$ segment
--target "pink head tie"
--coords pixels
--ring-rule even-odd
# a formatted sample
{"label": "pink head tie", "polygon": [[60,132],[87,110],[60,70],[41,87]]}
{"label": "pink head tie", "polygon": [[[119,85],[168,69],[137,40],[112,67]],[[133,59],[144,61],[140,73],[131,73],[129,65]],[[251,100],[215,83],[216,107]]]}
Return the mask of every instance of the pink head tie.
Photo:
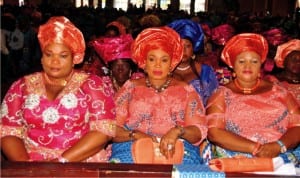
{"label": "pink head tie", "polygon": [[280,28],[275,28],[270,30],[269,30],[263,33],[263,36],[266,38],[270,45],[275,46],[279,45],[285,42],[287,38],[287,35],[284,34],[283,30],[279,29]]}
{"label": "pink head tie", "polygon": [[63,44],[69,47],[73,54],[73,62],[74,64],[78,64],[82,62],[84,58],[85,50],[85,43],[83,35],[81,31],[72,23],[66,17],[60,16],[56,16],[58,17],[51,17],[45,24],[40,26],[39,29],[38,34],[38,38],[42,51],[45,47],[51,43],[56,43]]}
{"label": "pink head tie", "polygon": [[91,43],[98,55],[107,63],[111,61],[113,61],[117,59],[131,59],[131,45],[133,41],[133,37],[129,34],[125,34],[117,37],[102,37],[95,40]]}
{"label": "pink head tie", "polygon": [[295,51],[300,51],[300,40],[296,39],[293,39],[277,47],[277,51],[274,59],[277,67],[284,68],[284,61],[286,57],[290,52]]}
{"label": "pink head tie", "polygon": [[220,45],[224,46],[227,41],[232,37],[233,37],[235,33],[235,29],[230,25],[228,24],[225,24],[218,26],[212,29],[212,41],[217,44]]}

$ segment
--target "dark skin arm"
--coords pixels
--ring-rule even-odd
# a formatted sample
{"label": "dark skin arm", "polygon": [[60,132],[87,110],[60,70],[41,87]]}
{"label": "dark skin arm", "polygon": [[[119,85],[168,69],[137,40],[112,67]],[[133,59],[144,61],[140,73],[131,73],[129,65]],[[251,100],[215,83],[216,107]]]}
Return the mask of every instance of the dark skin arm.
{"label": "dark skin arm", "polygon": [[[289,129],[288,129],[286,133],[278,140],[281,140],[283,142],[287,149],[295,148],[296,146],[300,144],[300,127],[294,127]],[[273,142],[262,145],[262,146],[260,150],[257,154],[256,156],[261,157],[275,157],[279,155],[280,153],[280,147],[278,143],[276,142]]]}
{"label": "dark skin arm", "polygon": [[[208,129],[208,139],[213,143],[221,147],[229,150],[243,152],[252,153],[255,147],[256,143],[252,141],[228,131],[223,128],[212,127]],[[211,107],[208,107],[206,111],[207,115],[215,113],[224,113],[225,101],[225,99],[223,95],[216,97],[212,96],[212,98],[216,98],[210,106]],[[222,135],[221,137],[219,136]]]}
{"label": "dark skin arm", "polygon": [[[244,152],[252,154],[254,150],[257,143],[235,134],[225,130],[226,129],[213,127],[208,129],[208,139],[215,144],[226,149],[234,151]],[[285,145],[288,149],[295,148],[300,142],[300,127],[295,127],[287,129],[287,131],[280,139]],[[275,142],[273,142],[262,145],[258,153],[254,156],[261,157],[277,157],[280,153],[280,148],[279,144]],[[207,114],[216,113],[222,113],[223,111],[218,106],[224,106],[224,98],[220,97],[207,110]],[[300,113],[299,108],[295,110],[294,109],[293,113],[298,114]],[[219,136],[222,135],[222,137]]]}
{"label": "dark skin arm", "polygon": [[108,136],[100,132],[96,131],[90,131],[85,135],[74,145],[69,149],[64,152],[63,151],[62,157],[66,158],[67,159],[71,162],[75,162],[82,161],[95,154],[105,147],[106,143],[111,140],[111,137]]}
{"label": "dark skin arm", "polygon": [[[71,162],[76,162],[81,161],[95,154],[101,150],[111,138],[111,137],[108,136],[100,132],[96,131],[93,131],[89,132],[85,135],[73,146],[69,149],[64,152],[63,152],[62,156]],[[23,140],[17,137],[13,136],[6,136],[1,139],[1,148],[4,153],[9,160],[14,161],[27,161],[29,160],[29,156],[25,148]],[[55,159],[51,161],[57,161],[59,160]],[[50,160],[45,160],[48,161]]]}
{"label": "dark skin arm", "polygon": [[14,136],[6,136],[2,138],[1,139],[1,148],[8,160],[15,161],[27,161],[29,160],[29,156],[26,150],[23,140],[18,137]]}
{"label": "dark skin arm", "polygon": [[[201,139],[201,131],[195,126],[188,126],[184,128],[184,134],[180,136],[181,132],[179,128],[174,127],[169,130],[161,139],[160,143],[160,147],[161,153],[167,157],[172,157],[175,151],[175,149],[169,150],[167,148],[169,143],[170,144],[175,145],[176,140],[180,137],[190,142],[191,143],[195,143]],[[113,139],[114,142],[124,142],[132,140],[130,139],[137,140],[143,138],[151,138],[155,141],[157,141],[155,138],[145,133],[136,130],[132,138],[130,138],[130,130],[126,130],[126,129],[119,126],[117,126],[116,131],[116,135]]]}

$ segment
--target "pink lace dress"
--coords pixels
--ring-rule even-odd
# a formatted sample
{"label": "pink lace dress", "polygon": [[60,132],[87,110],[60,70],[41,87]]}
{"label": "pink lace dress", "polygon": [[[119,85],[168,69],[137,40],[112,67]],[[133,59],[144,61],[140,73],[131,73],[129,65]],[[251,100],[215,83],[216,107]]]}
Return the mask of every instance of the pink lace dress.
{"label": "pink lace dress", "polygon": [[[253,141],[263,143],[261,144],[277,141],[290,127],[300,126],[300,114],[293,114],[292,110],[297,108],[299,106],[293,95],[283,87],[275,84],[272,89],[272,90],[261,94],[251,95],[245,95],[232,92],[231,90],[225,87],[221,86],[217,92],[213,97],[209,105],[219,98],[225,98],[225,102],[224,106],[219,106],[225,113],[214,113],[207,116],[209,127],[216,127],[223,128],[229,131]],[[234,152],[217,146],[213,157],[230,157],[239,154],[245,155],[242,153]],[[288,109],[288,106],[292,107],[294,109]],[[251,156],[249,153],[246,156]]]}
{"label": "pink lace dress", "polygon": [[[177,125],[186,126],[193,125],[199,128],[202,135],[202,139],[198,141],[200,142],[193,144],[197,146],[195,153],[195,157],[184,158],[183,162],[193,162],[192,159],[196,159],[200,163],[200,158],[198,145],[200,144],[207,135],[207,124],[205,116],[205,111],[201,99],[196,91],[191,85],[181,86],[170,86],[162,92],[156,93],[154,89],[143,86],[137,86],[129,79],[123,86],[116,95],[116,117],[117,125],[124,127],[130,130],[138,130],[153,136],[162,137],[168,130]],[[111,160],[118,162],[127,162],[131,163],[133,161],[131,157],[131,141],[129,142],[117,143],[113,143],[112,148],[112,156]],[[185,149],[188,153],[188,149],[186,146]],[[196,157],[197,153],[199,157]]]}
{"label": "pink lace dress", "polygon": [[[83,135],[92,130],[96,130],[110,136],[115,136],[115,115],[114,108],[113,93],[111,85],[108,81],[104,81],[96,75],[90,75],[80,72],[75,72],[66,86],[56,99],[52,101],[47,99],[43,80],[42,73],[38,72],[24,77],[15,82],[8,91],[1,105],[1,137],[12,135],[23,139],[31,160],[49,160],[55,158],[78,141]],[[87,159],[86,161],[95,162],[107,161],[109,154],[104,149],[94,156]]]}

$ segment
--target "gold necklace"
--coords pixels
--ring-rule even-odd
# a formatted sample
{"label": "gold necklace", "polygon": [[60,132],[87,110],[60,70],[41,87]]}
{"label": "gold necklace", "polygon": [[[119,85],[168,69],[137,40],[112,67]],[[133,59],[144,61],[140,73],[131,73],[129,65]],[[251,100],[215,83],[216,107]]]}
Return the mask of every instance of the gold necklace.
{"label": "gold necklace", "polygon": [[117,91],[122,87],[120,86],[119,86],[115,78],[113,76],[113,83],[114,87],[116,90]]}
{"label": "gold necklace", "polygon": [[159,93],[163,91],[168,87],[172,80],[173,79],[169,78],[168,79],[162,86],[158,87],[155,86],[151,84],[151,83],[148,77],[146,77],[146,82],[145,80],[146,84],[146,85],[149,89],[150,87],[154,89],[156,93]]}
{"label": "gold necklace", "polygon": [[55,86],[66,86],[68,82],[68,81],[72,76],[74,72],[73,69],[68,76],[69,77],[67,77],[64,79],[58,79],[54,81],[50,79],[46,73],[44,72],[43,74],[44,78],[48,84]]}
{"label": "gold necklace", "polygon": [[241,86],[240,85],[237,80],[236,78],[234,81],[234,85],[245,94],[251,94],[254,89],[255,91],[256,87],[257,89],[261,81],[260,79],[257,79],[257,81],[255,85],[251,88],[245,88]]}

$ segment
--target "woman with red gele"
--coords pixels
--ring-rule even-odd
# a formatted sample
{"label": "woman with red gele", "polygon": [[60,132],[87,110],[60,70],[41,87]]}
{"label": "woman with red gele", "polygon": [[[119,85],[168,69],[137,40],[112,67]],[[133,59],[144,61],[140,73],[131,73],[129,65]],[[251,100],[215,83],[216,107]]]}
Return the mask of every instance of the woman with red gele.
{"label": "woman with red gele", "polygon": [[[152,27],[144,30],[138,35],[132,45],[132,58],[137,64],[141,68],[146,72],[146,77],[135,80],[128,80],[118,92],[115,97],[116,107],[117,130],[116,135],[113,139],[111,161],[126,163],[138,163],[139,157],[135,153],[140,153],[144,150],[150,150],[141,157],[144,158],[154,154],[153,160],[151,156],[149,161],[143,163],[156,163],[154,158],[160,157],[164,157],[168,160],[173,158],[177,152],[184,149],[184,153],[181,157],[180,163],[187,164],[199,164],[203,161],[200,156],[198,146],[206,136],[207,129],[203,104],[199,96],[192,86],[187,84],[172,77],[171,73],[181,60],[183,53],[183,45],[179,35],[172,29],[168,27]],[[159,146],[152,149],[148,147],[137,148],[134,145],[143,139],[147,139]],[[183,142],[183,147],[176,147],[177,142]]]}
{"label": "woman with red gele", "polygon": [[115,115],[114,110],[113,91],[110,83],[104,81],[96,75],[91,75],[74,69],[74,65],[82,62],[85,50],[85,43],[82,33],[65,17],[60,16],[50,18],[47,23],[40,26],[38,36],[43,55],[41,60],[43,71],[34,73],[21,78],[14,83],[6,94],[1,106],[1,148],[6,158],[11,161],[43,161],[74,162],[84,161],[85,162],[103,162],[107,161],[109,154],[104,149],[106,145],[112,138],[115,134]]}
{"label": "woman with red gele", "polygon": [[268,50],[268,44],[265,38],[259,34],[249,33],[243,33],[235,36],[227,42],[222,52],[221,57],[226,64],[234,70],[234,77],[233,81],[224,86],[220,86],[216,93],[212,95],[208,102],[208,106],[206,111],[208,122],[208,138],[215,147],[215,151],[212,158],[229,158],[237,156],[251,157],[263,157],[270,158],[281,157],[285,163],[292,162],[297,166],[300,155],[298,146],[300,142],[300,107],[292,94],[283,87],[260,78],[261,67],[266,58]]}

